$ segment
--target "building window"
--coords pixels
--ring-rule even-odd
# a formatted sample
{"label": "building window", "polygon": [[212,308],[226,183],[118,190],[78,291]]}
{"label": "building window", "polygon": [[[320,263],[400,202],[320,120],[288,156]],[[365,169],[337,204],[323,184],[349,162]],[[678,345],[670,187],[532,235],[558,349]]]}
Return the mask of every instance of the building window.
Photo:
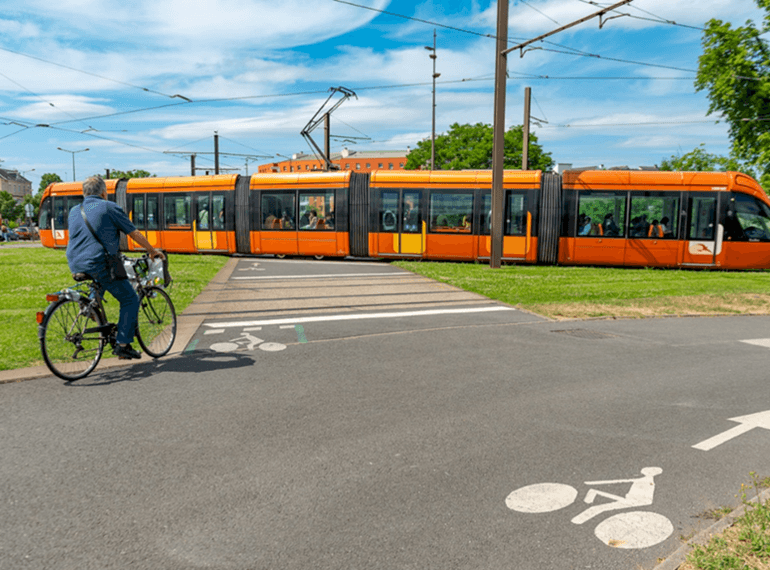
{"label": "building window", "polygon": [[351,167],[350,163],[346,163],[345,168],[349,170]]}
{"label": "building window", "polygon": [[404,168],[404,164],[405,163],[401,162],[399,164],[402,169]]}
{"label": "building window", "polygon": [[378,168],[382,169],[383,167],[383,163],[378,163]]}
{"label": "building window", "polygon": [[393,170],[394,166],[393,163],[390,163],[388,164],[389,170]]}
{"label": "building window", "polygon": [[366,163],[366,168],[369,169],[371,168],[371,164],[370,163]]}
{"label": "building window", "polygon": [[360,170],[361,166],[360,167],[360,163],[356,163],[356,170]]}

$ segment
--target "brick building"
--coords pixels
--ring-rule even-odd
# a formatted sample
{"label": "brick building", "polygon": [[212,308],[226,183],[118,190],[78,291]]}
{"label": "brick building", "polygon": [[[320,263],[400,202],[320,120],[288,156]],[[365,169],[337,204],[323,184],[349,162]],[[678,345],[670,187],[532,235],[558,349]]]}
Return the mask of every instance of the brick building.
{"label": "brick building", "polygon": [[32,186],[31,182],[21,175],[20,171],[14,170],[0,169],[0,192],[7,192],[16,199],[18,204],[23,200],[25,195],[32,195]]}
{"label": "brick building", "polygon": [[[338,166],[340,170],[349,170],[357,172],[370,172],[374,170],[403,170],[406,163],[406,157],[410,151],[408,147],[406,151],[401,150],[389,151],[358,151],[345,148],[339,153],[332,153],[331,158],[332,163]],[[262,173],[279,172],[299,172],[322,171],[324,167],[323,163],[314,155],[302,153],[292,155],[291,159],[263,164],[258,167],[258,172]]]}

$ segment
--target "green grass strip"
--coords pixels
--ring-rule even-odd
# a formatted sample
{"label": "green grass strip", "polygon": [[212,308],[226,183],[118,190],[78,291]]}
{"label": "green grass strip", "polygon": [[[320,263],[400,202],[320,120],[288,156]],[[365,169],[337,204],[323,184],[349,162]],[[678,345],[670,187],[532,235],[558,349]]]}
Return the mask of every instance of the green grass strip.
{"label": "green grass strip", "polygon": [[[11,370],[23,367],[42,364],[37,332],[36,313],[46,308],[45,295],[73,285],[64,251],[39,247],[31,248],[15,248],[5,247],[0,249],[0,316],[0,370]],[[169,269],[174,281],[169,292],[178,315],[191,303],[230,258],[222,256],[206,256],[169,254]],[[109,319],[117,319],[119,303],[108,294],[106,307]]]}

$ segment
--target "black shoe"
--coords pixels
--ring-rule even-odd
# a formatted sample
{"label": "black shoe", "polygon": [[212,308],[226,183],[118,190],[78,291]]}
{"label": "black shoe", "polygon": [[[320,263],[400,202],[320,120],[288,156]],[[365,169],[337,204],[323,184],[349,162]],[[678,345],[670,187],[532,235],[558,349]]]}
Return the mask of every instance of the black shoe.
{"label": "black shoe", "polygon": [[116,344],[113,350],[114,355],[119,357],[119,359],[141,359],[141,353],[133,349],[130,344],[124,345]]}

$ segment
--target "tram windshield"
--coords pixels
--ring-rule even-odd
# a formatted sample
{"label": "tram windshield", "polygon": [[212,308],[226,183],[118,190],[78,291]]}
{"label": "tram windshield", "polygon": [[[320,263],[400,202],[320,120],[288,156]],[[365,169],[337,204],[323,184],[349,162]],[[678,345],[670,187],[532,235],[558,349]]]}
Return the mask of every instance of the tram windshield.
{"label": "tram windshield", "polygon": [[758,240],[770,240],[770,208],[765,204],[754,197],[742,194],[733,194],[734,214],[736,219],[732,220],[733,212],[728,211],[725,224],[727,236],[733,239]]}

